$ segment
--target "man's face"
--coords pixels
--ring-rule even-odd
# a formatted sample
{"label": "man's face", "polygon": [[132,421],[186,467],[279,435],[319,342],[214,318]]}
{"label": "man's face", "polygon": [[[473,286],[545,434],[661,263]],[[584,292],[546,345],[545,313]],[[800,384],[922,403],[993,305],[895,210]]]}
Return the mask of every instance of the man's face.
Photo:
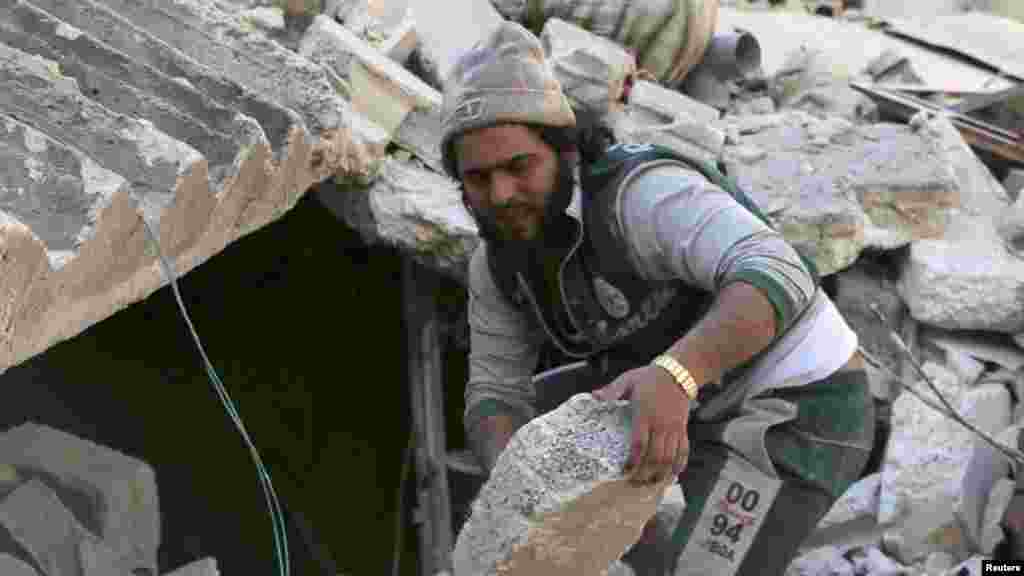
{"label": "man's face", "polygon": [[536,239],[540,232],[544,216],[545,202],[555,189],[559,167],[557,152],[546,144],[534,131],[523,125],[508,124],[484,128],[468,132],[456,140],[454,151],[458,173],[464,186],[466,200],[477,214],[491,218],[504,241],[528,241]]}

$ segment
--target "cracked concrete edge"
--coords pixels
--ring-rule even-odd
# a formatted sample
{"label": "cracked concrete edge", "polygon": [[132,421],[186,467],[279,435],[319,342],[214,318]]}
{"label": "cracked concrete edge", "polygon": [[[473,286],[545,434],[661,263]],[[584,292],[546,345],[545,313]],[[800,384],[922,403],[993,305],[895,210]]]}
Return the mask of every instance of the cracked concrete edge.
{"label": "cracked concrete edge", "polygon": [[[93,236],[81,248],[79,256],[57,271],[51,268],[43,242],[14,217],[0,211],[0,374],[60,342],[73,337],[131,304],[144,299],[167,284],[145,230],[141,209],[123,188],[102,211]],[[290,132],[285,156],[276,165],[268,143],[262,142],[239,149],[236,172],[218,193],[212,193],[205,157],[193,162],[177,179],[173,201],[161,215],[158,234],[161,248],[179,278],[244,236],[284,216],[312,185],[334,174],[369,176],[383,155],[383,147],[368,145],[347,126],[311,138],[303,127],[295,125]]]}

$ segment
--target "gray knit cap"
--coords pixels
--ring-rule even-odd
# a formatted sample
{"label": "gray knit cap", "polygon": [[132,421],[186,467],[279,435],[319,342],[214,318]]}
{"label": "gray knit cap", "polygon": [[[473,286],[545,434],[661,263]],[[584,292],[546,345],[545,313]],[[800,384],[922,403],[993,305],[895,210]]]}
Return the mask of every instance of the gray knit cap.
{"label": "gray knit cap", "polygon": [[442,108],[442,129],[441,152],[446,169],[450,172],[455,168],[450,155],[453,138],[467,131],[503,123],[526,123],[560,127],[575,126],[575,116],[546,58],[540,40],[520,24],[505,20],[488,36],[459,58],[445,82],[445,89]]}

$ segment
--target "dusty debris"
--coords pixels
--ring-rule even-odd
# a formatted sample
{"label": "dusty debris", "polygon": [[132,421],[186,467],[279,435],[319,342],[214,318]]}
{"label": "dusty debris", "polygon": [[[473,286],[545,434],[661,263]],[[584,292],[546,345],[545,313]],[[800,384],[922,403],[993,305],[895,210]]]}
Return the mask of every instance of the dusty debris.
{"label": "dusty debris", "polygon": [[539,36],[550,65],[566,96],[577,106],[583,106],[602,115],[621,105],[627,84],[636,74],[636,59],[621,47],[611,41],[557,18],[551,18],[545,24]]}
{"label": "dusty debris", "polygon": [[[738,180],[789,241],[807,251],[824,275],[849,267],[866,247],[894,249],[918,239],[941,236],[953,211],[959,206],[959,190],[944,158],[935,153],[932,139],[905,126],[882,124],[857,126],[837,118],[823,120],[795,110],[772,115],[722,119],[718,124],[730,137],[722,156],[729,174]],[[754,146],[768,153],[753,163],[744,162],[742,146]]]}
{"label": "dusty debris", "polygon": [[776,100],[781,108],[790,108],[803,110],[821,116],[838,116],[854,122],[861,123],[878,120],[877,107],[872,100],[850,87],[848,81],[851,73],[838,70],[830,55],[819,49],[807,49],[803,47],[790,55],[783,65],[782,70],[776,78]]}

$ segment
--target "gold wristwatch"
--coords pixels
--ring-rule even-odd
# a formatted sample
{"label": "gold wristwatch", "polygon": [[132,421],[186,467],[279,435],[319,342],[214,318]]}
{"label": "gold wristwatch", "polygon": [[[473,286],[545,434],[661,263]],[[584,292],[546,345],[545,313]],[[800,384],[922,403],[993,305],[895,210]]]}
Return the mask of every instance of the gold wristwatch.
{"label": "gold wristwatch", "polygon": [[674,358],[666,354],[661,354],[654,359],[653,364],[662,368],[670,373],[691,401],[696,400],[698,393],[698,387],[692,376],[685,367]]}

